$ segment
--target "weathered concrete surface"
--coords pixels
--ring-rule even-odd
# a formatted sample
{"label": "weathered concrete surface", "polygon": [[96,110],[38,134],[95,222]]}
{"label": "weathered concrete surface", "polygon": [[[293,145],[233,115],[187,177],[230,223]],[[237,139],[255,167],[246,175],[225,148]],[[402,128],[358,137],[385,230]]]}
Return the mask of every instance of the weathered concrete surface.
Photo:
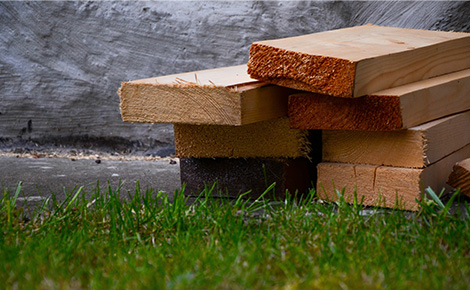
{"label": "weathered concrete surface", "polygon": [[54,192],[59,200],[64,200],[65,193],[71,194],[75,186],[84,186],[83,192],[93,193],[98,181],[101,190],[107,190],[109,184],[114,191],[121,184],[121,194],[127,197],[127,192],[134,193],[138,181],[143,192],[150,188],[167,192],[171,197],[175,190],[181,188],[178,159],[173,160],[168,158],[153,161],[133,160],[122,161],[118,160],[100,160],[98,164],[95,159],[77,159],[73,161],[71,158],[23,158],[0,156],[0,189],[3,195],[3,190],[7,189],[10,193],[14,193],[20,181],[22,182],[22,190],[25,197],[29,197],[33,202],[49,196]]}
{"label": "weathered concrete surface", "polygon": [[73,2],[0,2],[0,138],[9,143],[31,139],[40,142],[77,142],[101,139],[113,143],[137,142],[138,146],[148,146],[158,155],[171,154],[173,143],[172,125],[126,124],[120,120],[119,101],[116,91],[122,81],[174,73],[247,63],[249,46],[254,41],[291,36],[368,23],[414,28],[469,31],[470,14],[468,2],[276,2],[192,2],[126,2]]}

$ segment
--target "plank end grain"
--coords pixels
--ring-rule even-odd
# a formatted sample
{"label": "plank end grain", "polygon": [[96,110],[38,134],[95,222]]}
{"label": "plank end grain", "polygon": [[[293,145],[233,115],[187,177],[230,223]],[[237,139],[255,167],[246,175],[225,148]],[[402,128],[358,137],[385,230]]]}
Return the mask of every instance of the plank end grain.
{"label": "plank end grain", "polygon": [[248,66],[248,72],[252,78],[266,81],[277,85],[294,88],[294,89],[342,97],[351,97],[353,93],[355,70],[355,63],[341,59],[293,52],[285,49],[270,47],[266,45],[258,43],[253,43],[250,48],[250,56]]}
{"label": "plank end grain", "polygon": [[409,29],[371,25],[365,25],[281,39],[254,42],[250,49],[250,56],[248,64],[248,73],[254,78],[293,88],[340,97],[352,98],[364,96],[382,90],[465,69],[470,68],[470,34],[464,33]]}
{"label": "plank end grain", "polygon": [[333,129],[379,131],[388,131],[411,128],[443,117],[470,109],[470,99],[467,94],[470,89],[470,69],[456,72],[423,80],[378,92],[362,97],[352,99],[329,97],[324,95],[307,93],[294,95],[289,98],[288,110],[292,128],[305,129]]}
{"label": "plank end grain", "polygon": [[121,114],[123,120],[128,122],[195,124],[232,125],[237,126],[276,118],[287,115],[287,96],[296,92],[295,90],[272,85],[250,78],[246,70],[246,65],[241,66],[229,67],[164,76],[124,82],[119,90]]}
{"label": "plank end grain", "polygon": [[404,130],[399,130],[386,132],[374,131],[324,130],[322,143],[323,153],[323,162],[329,162],[380,165],[399,167],[418,168],[423,168],[433,164],[470,144],[470,133],[468,129],[470,122],[470,110],[436,120]]}
{"label": "plank end grain", "polygon": [[121,101],[120,106],[122,119],[126,122],[161,123],[176,123],[209,124],[241,125],[241,121],[240,112],[241,108],[240,101],[241,94],[230,90],[224,87],[206,86],[201,86],[190,84],[167,84],[137,83],[127,82],[122,84],[120,91],[120,95]]}
{"label": "plank end grain", "polygon": [[[361,131],[339,130],[324,130],[322,147],[323,149],[323,161],[328,162],[379,165],[414,168],[423,168],[428,164],[426,155],[427,151],[427,141],[425,137],[426,131],[414,130],[400,130],[387,132],[377,131]],[[434,161],[434,156],[430,156],[431,160]],[[439,146],[439,144],[433,144],[430,146]]]}
{"label": "plank end grain", "polygon": [[470,156],[470,144],[467,145],[450,154],[425,168],[409,168],[371,165],[338,163],[320,163],[318,166],[317,193],[321,198],[329,200],[337,200],[338,196],[336,190],[341,191],[345,187],[345,200],[352,203],[355,191],[358,199],[364,198],[364,205],[376,206],[395,207],[410,210],[419,210],[419,205],[415,200],[421,201],[423,197],[425,188],[430,187],[436,192],[449,189],[446,182],[454,164],[460,160],[464,160]]}
{"label": "plank end grain", "polygon": [[336,191],[342,192],[344,189],[344,198],[346,202],[352,203],[356,195],[358,201],[363,201],[363,205],[393,208],[398,206],[402,209],[418,211],[418,204],[414,199],[421,200],[422,197],[420,183],[423,169],[415,169],[353,164],[337,163],[320,163],[318,166],[317,192],[320,198],[330,201],[337,201],[339,198]]}
{"label": "plank end grain", "polygon": [[452,173],[448,176],[447,184],[457,189],[459,189],[461,193],[465,195],[470,197],[470,159],[466,159],[456,163],[453,167]]}
{"label": "plank end grain", "polygon": [[388,131],[402,129],[402,124],[400,102],[399,97],[389,96],[367,96],[359,98],[349,99],[332,97],[320,94],[307,93],[303,94],[297,94],[289,96],[288,113],[291,128],[300,129],[317,129],[326,130],[330,129],[353,130],[382,131]]}
{"label": "plank end grain", "polygon": [[283,117],[272,120],[239,126],[203,125],[174,124],[175,140],[175,147],[176,155],[181,158],[187,158],[191,157],[202,158],[240,158],[259,157],[286,158],[307,157],[312,146],[318,146],[322,144],[310,144],[307,130],[302,130],[290,129],[289,122],[287,117]]}

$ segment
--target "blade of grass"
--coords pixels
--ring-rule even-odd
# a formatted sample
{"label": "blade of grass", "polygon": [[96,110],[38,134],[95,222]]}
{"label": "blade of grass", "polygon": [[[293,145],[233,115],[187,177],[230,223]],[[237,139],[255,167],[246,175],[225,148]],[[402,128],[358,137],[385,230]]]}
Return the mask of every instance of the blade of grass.
{"label": "blade of grass", "polygon": [[47,205],[49,202],[51,198],[52,197],[47,197],[49,198],[46,198],[36,212],[35,212],[33,220],[36,220],[40,218],[41,214],[43,214],[45,210]]}
{"label": "blade of grass", "polygon": [[446,216],[448,213],[455,199],[460,193],[460,189],[457,189],[446,204],[444,209],[442,210],[441,215]]}
{"label": "blade of grass", "polygon": [[440,199],[436,194],[432,188],[428,187],[425,190],[425,192],[429,194],[429,195],[436,204],[442,209],[446,208],[445,207],[445,206]]}
{"label": "blade of grass", "polygon": [[261,209],[265,207],[266,207],[266,201],[262,206],[258,207],[255,207],[256,203],[257,203],[262,199],[263,199],[265,195],[269,192],[276,186],[276,182],[273,182],[258,198],[245,209],[245,211],[249,212],[253,212]]}
{"label": "blade of grass", "polygon": [[14,197],[11,200],[11,206],[14,207],[15,207],[17,198],[18,198],[20,191],[21,193],[22,182],[21,180],[18,184]]}
{"label": "blade of grass", "polygon": [[65,210],[66,211],[71,207],[73,203],[77,198],[80,193],[84,187],[85,186],[81,186],[77,191],[66,207]]}
{"label": "blade of grass", "polygon": [[11,210],[10,199],[7,199],[6,202],[7,218],[7,224],[9,229],[13,228],[12,227],[11,212]]}
{"label": "blade of grass", "polygon": [[65,196],[66,196],[65,200],[63,201],[57,206],[57,200],[54,198],[53,206],[55,207],[53,212],[53,216],[54,216],[58,215],[61,210],[67,207],[66,204],[69,204],[69,200],[71,199],[72,195],[72,193],[76,190],[77,186],[75,186],[72,190],[70,194],[67,193],[65,187],[63,187],[63,191]]}

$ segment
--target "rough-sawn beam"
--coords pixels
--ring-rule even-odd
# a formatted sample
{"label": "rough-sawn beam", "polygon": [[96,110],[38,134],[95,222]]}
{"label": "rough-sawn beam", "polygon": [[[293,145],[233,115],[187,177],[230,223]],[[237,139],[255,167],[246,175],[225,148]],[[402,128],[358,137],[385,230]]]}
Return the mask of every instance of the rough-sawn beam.
{"label": "rough-sawn beam", "polygon": [[402,209],[413,210],[418,210],[418,204],[415,199],[422,200],[424,189],[429,186],[436,192],[440,192],[442,188],[447,188],[446,182],[454,164],[459,161],[470,157],[470,144],[435,163],[423,169],[406,168],[372,165],[337,163],[319,163],[318,168],[317,193],[320,198],[331,200],[338,200],[338,195],[336,191],[340,192],[344,189],[344,196],[347,202],[353,202],[355,192],[359,202],[363,197],[363,205],[376,206],[395,207],[398,203]]}
{"label": "rough-sawn beam", "polygon": [[414,168],[423,168],[438,161],[446,156],[470,143],[470,132],[468,128],[470,123],[470,111],[443,118],[404,130],[386,132],[376,131],[324,130],[322,134],[323,162],[351,163]]}
{"label": "rough-sawn beam", "polygon": [[253,78],[292,88],[340,97],[358,97],[386,89],[464,69],[470,68],[470,34],[466,33],[421,30],[365,25],[281,39],[255,42],[251,45],[248,72]]}
{"label": "rough-sawn beam", "polygon": [[174,124],[175,142],[175,152],[177,157],[184,158],[192,157],[203,158],[246,158],[251,157],[255,158],[264,157],[278,158],[283,157],[289,158],[306,157],[310,151],[311,146],[320,147],[319,144],[310,144],[307,130],[290,129],[289,125],[289,121],[287,117],[282,117],[271,120],[240,126],[210,125],[200,125]]}
{"label": "rough-sawn beam", "polygon": [[389,131],[410,128],[449,115],[470,109],[470,69],[460,71],[433,78],[374,93],[364,97],[349,99],[332,97],[313,93],[296,94],[289,97],[289,111],[290,127],[298,129],[315,129]]}
{"label": "rough-sawn beam", "polygon": [[287,115],[287,97],[293,90],[272,85],[252,79],[248,75],[246,65],[236,66],[151,78],[127,82],[123,82],[119,91],[121,102],[121,114],[124,121],[129,122],[203,124],[232,125],[242,125],[271,119]]}

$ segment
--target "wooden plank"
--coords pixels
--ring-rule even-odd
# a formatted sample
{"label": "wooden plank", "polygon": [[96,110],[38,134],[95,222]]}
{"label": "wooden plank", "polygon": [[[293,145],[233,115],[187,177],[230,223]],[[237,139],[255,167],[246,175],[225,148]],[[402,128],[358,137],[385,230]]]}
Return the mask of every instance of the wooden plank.
{"label": "wooden plank", "polygon": [[248,72],[251,77],[287,87],[340,97],[357,97],[370,94],[382,90],[465,69],[470,67],[470,34],[453,32],[431,31],[365,25],[281,39],[255,42],[251,45]]}
{"label": "wooden plank", "polygon": [[236,197],[241,194],[251,190],[251,193],[246,196],[246,198],[258,198],[274,181],[276,185],[273,193],[269,193],[266,197],[284,198],[287,190],[292,194],[296,192],[303,193],[307,191],[312,185],[312,180],[315,180],[315,164],[310,162],[308,158],[284,159],[266,159],[250,158],[246,159],[240,158],[233,159],[225,158],[181,158],[180,163],[181,181],[185,188],[185,194],[198,196],[205,186],[211,187],[217,181],[216,191],[212,194],[229,197]]}
{"label": "wooden plank", "polygon": [[[176,156],[181,157],[213,158],[218,157],[237,158],[260,157],[288,157],[293,158],[307,156],[310,151],[310,144],[307,130],[298,130],[289,128],[289,121],[287,117],[284,117],[276,119],[240,126],[200,125],[174,124],[175,148]],[[321,143],[317,144],[312,145],[321,148]]]}
{"label": "wooden plank", "polygon": [[415,199],[421,200],[423,190],[429,186],[435,191],[439,193],[442,188],[448,189],[446,182],[447,178],[452,170],[452,166],[458,161],[470,157],[470,144],[469,144],[441,160],[423,169],[404,168],[383,166],[339,163],[319,163],[318,168],[317,193],[321,198],[334,201],[339,200],[335,191],[345,189],[344,196],[347,202],[352,202],[355,190],[359,201],[363,198],[363,205],[377,206],[376,205],[393,208],[399,202],[401,208],[409,210],[418,210],[418,205]]}
{"label": "wooden plank", "polygon": [[470,196],[470,159],[466,159],[456,163],[453,167],[452,173],[451,173],[446,183],[453,187],[460,190],[461,193],[467,195],[465,196]]}
{"label": "wooden plank", "polygon": [[351,163],[416,168],[423,168],[439,160],[470,143],[470,132],[467,128],[470,124],[470,111],[462,113],[440,119],[405,130],[386,132],[374,131],[323,130],[323,162]]}
{"label": "wooden plank", "polygon": [[237,66],[185,73],[126,82],[123,82],[119,91],[121,112],[122,119],[127,122],[166,123],[207,124],[228,125],[242,125],[271,119],[287,115],[287,97],[294,90],[275,86],[252,79],[248,75],[246,65]]}
{"label": "wooden plank", "polygon": [[335,98],[323,95],[310,93],[293,95],[289,97],[289,115],[291,128],[300,129],[328,129],[386,131],[406,129],[452,114],[465,111],[470,109],[470,69],[457,72],[374,93],[368,96],[353,99]]}

